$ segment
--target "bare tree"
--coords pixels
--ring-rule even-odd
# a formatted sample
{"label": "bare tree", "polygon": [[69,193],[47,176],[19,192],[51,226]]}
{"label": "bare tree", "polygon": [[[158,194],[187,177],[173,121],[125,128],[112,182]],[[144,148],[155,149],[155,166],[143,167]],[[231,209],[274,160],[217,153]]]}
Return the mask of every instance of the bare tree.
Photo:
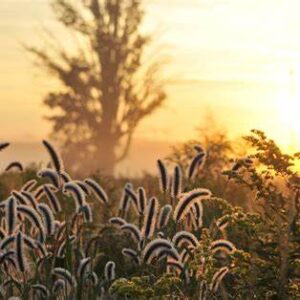
{"label": "bare tree", "polygon": [[58,91],[51,92],[45,97],[44,102],[49,108],[54,110],[53,114],[47,117],[53,124],[52,136],[61,143],[65,163],[75,171],[83,171],[90,172],[100,168],[111,175],[117,163],[126,157],[131,144],[132,137],[140,121],[160,107],[165,98],[162,82],[157,80],[158,62],[144,62],[145,49],[151,40],[149,36],[143,35],[140,29],[144,14],[139,0],[55,0],[51,5],[59,22],[67,28],[77,42],[76,52],[65,49],[63,41],[55,39],[55,43],[48,43],[46,48],[27,47],[28,51],[34,55],[40,65],[46,68],[48,72],[59,79],[63,87]]}

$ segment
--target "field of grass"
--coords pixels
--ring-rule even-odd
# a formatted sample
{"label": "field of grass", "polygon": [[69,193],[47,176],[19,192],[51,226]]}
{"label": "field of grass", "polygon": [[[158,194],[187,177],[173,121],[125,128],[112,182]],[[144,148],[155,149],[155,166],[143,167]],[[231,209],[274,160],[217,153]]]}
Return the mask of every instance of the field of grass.
{"label": "field of grass", "polygon": [[[231,160],[233,146],[220,141],[212,145],[188,144],[174,150],[170,157],[157,161],[158,177],[146,175],[129,183],[126,178],[114,179],[95,174],[89,178],[71,178],[64,166],[59,155],[48,141],[43,142],[50,161],[48,168],[24,168],[18,161],[12,162],[0,176],[0,292],[3,299],[229,299],[300,299],[300,179],[295,167],[300,154],[286,155],[260,131],[254,131],[244,139],[249,153]],[[9,144],[0,144],[1,154]]]}

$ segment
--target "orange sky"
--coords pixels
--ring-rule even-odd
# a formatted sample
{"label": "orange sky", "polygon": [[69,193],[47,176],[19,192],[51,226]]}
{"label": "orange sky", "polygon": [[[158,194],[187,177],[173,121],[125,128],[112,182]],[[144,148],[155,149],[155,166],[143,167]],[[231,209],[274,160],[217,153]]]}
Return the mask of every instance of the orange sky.
{"label": "orange sky", "polygon": [[[300,1],[294,0],[152,0],[146,2],[147,19],[145,28],[159,32],[159,45],[163,45],[163,54],[167,54],[170,59],[167,69],[169,80],[167,87],[169,98],[164,108],[143,122],[137,132],[137,136],[151,140],[170,141],[184,140],[194,136],[194,130],[203,120],[207,110],[211,112],[222,126],[226,126],[232,134],[243,134],[253,127],[264,130],[282,144],[300,146],[300,126],[297,122],[300,111],[300,106],[297,101],[299,93],[297,86],[300,81],[300,38]],[[41,104],[42,96],[56,84],[32,66],[30,59],[23,51],[20,42],[37,44],[41,43],[38,28],[42,24],[50,28],[60,36],[64,36],[60,26],[56,23],[46,0],[0,0],[0,66],[0,117],[1,139],[17,141],[38,141],[49,133],[49,125],[41,117],[48,112]]]}

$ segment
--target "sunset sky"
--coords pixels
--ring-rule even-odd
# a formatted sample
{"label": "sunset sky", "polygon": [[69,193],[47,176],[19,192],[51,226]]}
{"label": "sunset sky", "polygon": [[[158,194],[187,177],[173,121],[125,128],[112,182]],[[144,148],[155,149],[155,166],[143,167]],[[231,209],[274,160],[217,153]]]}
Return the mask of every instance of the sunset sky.
{"label": "sunset sky", "polygon": [[[165,68],[168,79],[167,91],[169,96],[165,107],[145,121],[137,131],[137,138],[171,142],[185,140],[194,136],[196,127],[202,124],[208,111],[212,114],[220,125],[229,129],[232,135],[244,134],[251,128],[263,129],[285,147],[289,146],[300,147],[300,67],[300,0],[152,0],[146,2],[146,18],[145,29],[156,32],[158,38],[157,45],[162,48],[162,54],[168,56],[169,63]],[[51,29],[59,36],[64,37],[62,29],[56,22],[50,9],[48,0],[0,0],[0,116],[1,140],[26,141],[37,141],[49,134],[49,124],[41,118],[48,112],[42,105],[42,96],[56,84],[32,65],[32,61],[22,48],[21,43],[43,45],[38,29],[42,25]]]}

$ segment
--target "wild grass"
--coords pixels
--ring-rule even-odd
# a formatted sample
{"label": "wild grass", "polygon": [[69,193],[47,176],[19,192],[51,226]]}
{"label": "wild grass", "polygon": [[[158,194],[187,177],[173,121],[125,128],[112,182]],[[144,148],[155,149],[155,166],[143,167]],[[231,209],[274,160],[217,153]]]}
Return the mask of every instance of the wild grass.
{"label": "wild grass", "polygon": [[[147,175],[141,180],[130,183],[123,179],[115,180],[97,176],[77,179],[71,177],[64,168],[61,158],[49,142],[43,141],[51,162],[48,167],[36,170],[23,168],[17,161],[7,167],[0,178],[0,292],[3,299],[18,297],[22,299],[298,299],[300,295],[300,203],[300,178],[294,167],[300,154],[290,155],[282,153],[275,143],[259,131],[254,131],[246,138],[251,154],[233,160],[220,158],[224,162],[222,169],[206,170],[213,167],[212,157],[216,158],[214,151],[195,144],[190,145],[181,162],[177,152],[167,160],[158,160],[158,179]],[[229,195],[243,195],[243,207],[235,205],[234,199],[222,199]],[[6,143],[0,149],[4,150],[10,145]]]}

